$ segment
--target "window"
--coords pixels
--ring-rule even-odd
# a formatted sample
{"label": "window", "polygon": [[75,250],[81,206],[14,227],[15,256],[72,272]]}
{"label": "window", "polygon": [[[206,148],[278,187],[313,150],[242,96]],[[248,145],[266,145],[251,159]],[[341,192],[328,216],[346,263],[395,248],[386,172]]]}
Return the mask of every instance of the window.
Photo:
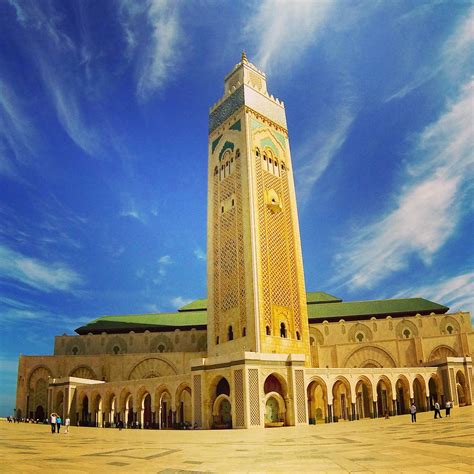
{"label": "window", "polygon": [[282,161],[281,166],[282,170],[285,170],[285,165]]}
{"label": "window", "polygon": [[242,331],[242,337],[245,337],[246,335],[246,328],[244,327]]}
{"label": "window", "polygon": [[362,342],[364,339],[364,334],[360,332],[356,335],[356,339],[360,342]]}
{"label": "window", "polygon": [[72,353],[73,355],[77,355],[79,351],[78,347],[76,346],[75,345],[72,349]]}
{"label": "window", "polygon": [[282,322],[280,326],[280,337],[285,338],[287,337],[287,332],[285,323]]}
{"label": "window", "polygon": [[232,206],[236,205],[235,204],[235,200],[233,198],[232,200]]}
{"label": "window", "polygon": [[240,151],[238,148],[236,151],[236,158],[239,158],[240,156]]}
{"label": "window", "polygon": [[158,351],[161,353],[163,353],[165,350],[165,346],[162,344],[161,343],[158,347]]}
{"label": "window", "polygon": [[119,354],[120,350],[120,347],[116,345],[113,348],[113,352],[115,355]]}
{"label": "window", "polygon": [[232,341],[233,339],[233,330],[232,326],[229,326],[228,331],[228,341]]}
{"label": "window", "polygon": [[301,340],[300,334],[299,331],[296,331],[296,336],[297,340]]}
{"label": "window", "polygon": [[256,149],[256,156],[259,157],[260,155],[259,149]]}
{"label": "window", "polygon": [[315,345],[315,340],[312,336],[310,339],[310,345],[313,346]]}
{"label": "window", "polygon": [[409,329],[405,329],[403,332],[403,334],[404,338],[408,339],[409,337],[410,339],[411,333]]}
{"label": "window", "polygon": [[271,335],[270,327],[267,325],[266,328],[266,335]]}
{"label": "window", "polygon": [[215,177],[218,173],[218,167],[216,166],[214,170],[214,175]]}
{"label": "window", "polygon": [[219,336],[217,336],[216,339],[216,345],[220,344],[219,343]]}
{"label": "window", "polygon": [[224,213],[224,206],[221,207],[221,212]]}
{"label": "window", "polygon": [[446,329],[449,334],[452,334],[454,330],[453,331],[453,327],[449,325]]}

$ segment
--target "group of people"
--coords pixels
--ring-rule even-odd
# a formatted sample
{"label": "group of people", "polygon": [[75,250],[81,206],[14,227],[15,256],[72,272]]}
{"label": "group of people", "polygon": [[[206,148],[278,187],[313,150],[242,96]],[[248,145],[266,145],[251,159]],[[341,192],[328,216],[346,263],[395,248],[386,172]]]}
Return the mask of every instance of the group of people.
{"label": "group of people", "polygon": [[[51,431],[53,433],[57,432],[59,434],[62,423],[62,419],[61,416],[55,413],[52,413],[50,417]],[[65,432],[65,434],[69,433],[70,419],[69,417],[66,417],[64,424],[65,428],[64,434]]]}
{"label": "group of people", "polygon": [[[438,401],[436,401],[433,406],[434,410],[434,419],[439,418],[437,417],[442,418],[441,413],[441,409],[440,405]],[[410,407],[411,420],[412,422],[416,422],[416,416],[417,408],[414,402],[413,401]],[[450,412],[453,405],[453,401],[447,401],[445,404],[445,415],[446,417],[450,416]]]}

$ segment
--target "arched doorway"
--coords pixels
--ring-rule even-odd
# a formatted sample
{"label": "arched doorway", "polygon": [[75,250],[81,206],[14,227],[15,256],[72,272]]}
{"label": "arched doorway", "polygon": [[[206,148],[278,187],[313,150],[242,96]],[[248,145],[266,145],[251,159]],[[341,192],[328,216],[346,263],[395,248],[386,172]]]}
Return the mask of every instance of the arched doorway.
{"label": "arched doorway", "polygon": [[418,411],[426,411],[426,396],[425,383],[423,379],[416,377],[413,382],[413,389],[414,401]]}
{"label": "arched doorway", "polygon": [[158,419],[159,429],[169,429],[173,428],[173,422],[172,401],[170,392],[167,388],[163,388],[160,392],[158,405]]}
{"label": "arched doorway", "polygon": [[232,428],[231,404],[230,397],[230,385],[228,381],[225,377],[218,377],[211,386],[210,391],[211,389],[212,411],[212,427],[220,429],[227,428]]}
{"label": "arched doorway", "polygon": [[307,390],[307,396],[309,420],[309,423],[312,424],[328,422],[327,405],[327,388],[325,384],[322,380],[316,379],[309,384]]}
{"label": "arched doorway", "polygon": [[265,427],[272,427],[283,426],[289,423],[286,416],[287,412],[285,399],[287,394],[286,382],[282,377],[277,374],[271,374],[264,380],[265,408]]}
{"label": "arched doorway", "polygon": [[81,425],[84,426],[88,426],[89,422],[89,403],[88,396],[84,395],[82,402],[81,419]]}
{"label": "arched doorway", "polygon": [[398,414],[405,414],[409,413],[410,399],[409,381],[403,376],[398,378],[395,386],[396,396],[396,406]]}
{"label": "arched doorway", "polygon": [[456,386],[458,402],[459,406],[464,406],[468,404],[467,395],[467,389],[465,377],[463,373],[464,372],[458,371],[456,375]]}
{"label": "arched doorway", "polygon": [[373,400],[372,385],[370,381],[364,377],[357,382],[356,387],[356,404],[357,414],[358,418],[373,418]]}
{"label": "arched doorway", "polygon": [[142,403],[142,417],[141,424],[142,428],[146,429],[150,429],[152,426],[153,421],[152,418],[152,403],[151,396],[148,392],[143,396]]}
{"label": "arched doorway", "polygon": [[60,390],[56,395],[55,405],[55,409],[54,410],[60,417],[65,418],[63,411],[64,405],[64,394],[62,390]]}
{"label": "arched doorway", "polygon": [[393,414],[392,403],[392,386],[390,381],[387,377],[382,377],[377,384],[377,402],[378,416],[381,417],[385,416],[388,414]]}
{"label": "arched doorway", "polygon": [[99,427],[103,427],[104,423],[103,410],[103,404],[102,397],[98,394],[97,394],[94,399],[94,421],[93,419],[94,426]]}
{"label": "arched doorway", "polygon": [[177,420],[181,427],[186,427],[191,426],[192,422],[192,404],[191,391],[190,387],[186,384],[179,387],[177,391],[176,397],[177,403]]}
{"label": "arched doorway", "polygon": [[344,378],[340,378],[334,383],[332,391],[333,395],[333,409],[334,421],[349,420],[351,419],[351,395],[349,382]]}
{"label": "arched doorway", "polygon": [[125,401],[125,405],[124,416],[126,425],[131,429],[134,425],[134,419],[133,402],[133,398],[131,394],[129,394],[126,399]]}
{"label": "arched doorway", "polygon": [[444,398],[440,393],[440,384],[438,379],[434,376],[431,376],[428,383],[429,393],[430,405],[429,409],[434,410],[434,405],[437,401],[442,407],[444,405],[444,401],[443,398]]}

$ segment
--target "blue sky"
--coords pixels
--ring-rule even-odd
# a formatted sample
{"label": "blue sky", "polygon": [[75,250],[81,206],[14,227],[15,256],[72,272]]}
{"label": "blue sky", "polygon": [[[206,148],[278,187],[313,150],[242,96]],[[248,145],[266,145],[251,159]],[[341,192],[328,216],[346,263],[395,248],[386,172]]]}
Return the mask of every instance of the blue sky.
{"label": "blue sky", "polygon": [[100,315],[169,311],[206,294],[207,119],[209,107],[223,94],[223,79],[246,49],[249,60],[267,73],[269,92],[285,101],[296,182],[307,290],[323,290],[349,300],[421,296],[457,309],[471,310],[474,281],[472,243],[474,83],[473,78],[474,9],[469,2],[375,1],[288,2],[269,0],[233,2],[201,1],[1,1],[0,8],[0,313],[2,329],[0,344],[0,415],[9,414],[14,402],[18,354],[52,354],[54,335],[66,333]]}

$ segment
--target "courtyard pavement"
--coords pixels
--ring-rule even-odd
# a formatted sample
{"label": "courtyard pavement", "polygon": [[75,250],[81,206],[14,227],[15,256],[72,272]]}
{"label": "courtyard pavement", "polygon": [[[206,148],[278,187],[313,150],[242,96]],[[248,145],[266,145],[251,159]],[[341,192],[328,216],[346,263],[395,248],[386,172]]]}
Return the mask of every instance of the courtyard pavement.
{"label": "courtyard pavement", "polygon": [[177,431],[125,430],[71,427],[69,434],[51,434],[49,425],[12,424],[0,420],[0,472],[130,472],[178,473],[227,472],[376,472],[384,473],[423,472],[474,472],[474,406],[453,409],[451,418],[433,419],[433,412],[418,414],[418,423],[411,423],[408,415],[384,419],[343,422],[324,425],[253,430],[191,431]]}

